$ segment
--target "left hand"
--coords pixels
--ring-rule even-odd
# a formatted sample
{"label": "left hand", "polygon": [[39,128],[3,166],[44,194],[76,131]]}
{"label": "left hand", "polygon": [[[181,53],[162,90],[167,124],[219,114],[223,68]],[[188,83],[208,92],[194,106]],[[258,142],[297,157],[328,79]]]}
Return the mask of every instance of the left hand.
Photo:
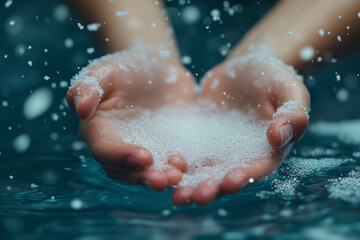
{"label": "left hand", "polygon": [[[277,169],[291,148],[292,143],[300,139],[305,132],[308,125],[308,112],[310,101],[310,96],[305,86],[293,69],[285,64],[280,60],[269,54],[258,52],[254,52],[233,59],[217,66],[204,76],[202,98],[208,99],[219,105],[222,101],[224,106],[229,109],[247,110],[252,109],[256,111],[260,119],[271,121],[267,131],[267,137],[272,149],[269,158],[254,159],[248,167],[234,168],[227,173],[220,183],[215,183],[210,179],[193,188],[187,187],[181,187],[175,190],[172,197],[174,204],[179,205],[187,205],[193,202],[198,205],[206,205],[212,202],[215,198],[224,194],[236,193],[245,186],[262,178]],[[230,97],[224,96],[224,92]]]}

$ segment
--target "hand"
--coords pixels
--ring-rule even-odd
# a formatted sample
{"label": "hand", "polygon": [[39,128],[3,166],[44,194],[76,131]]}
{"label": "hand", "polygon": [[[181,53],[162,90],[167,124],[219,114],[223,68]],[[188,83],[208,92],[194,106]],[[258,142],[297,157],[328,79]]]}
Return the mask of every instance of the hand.
{"label": "hand", "polygon": [[175,185],[181,180],[182,172],[186,171],[187,163],[179,156],[169,156],[169,168],[163,170],[149,169],[153,162],[152,154],[143,147],[126,143],[112,133],[109,129],[115,129],[116,120],[105,114],[116,109],[121,110],[141,108],[156,109],[179,100],[187,102],[195,101],[194,86],[194,81],[190,74],[179,64],[161,60],[158,54],[149,46],[141,46],[137,45],[128,50],[109,55],[93,62],[76,76],[67,95],[67,101],[71,109],[82,118],[80,125],[80,134],[82,138],[88,145],[94,157],[101,165],[110,177],[125,182],[145,185],[157,191],[162,191],[169,185]]}
{"label": "hand", "polygon": [[273,149],[269,158],[263,159],[254,159],[247,168],[236,168],[229,171],[220,183],[216,183],[210,179],[194,188],[182,187],[175,190],[172,197],[173,201],[176,205],[187,205],[192,202],[198,205],[206,205],[225,193],[235,193],[247,185],[256,181],[276,170],[291,148],[292,143],[300,139],[303,135],[308,125],[308,111],[310,100],[309,94],[306,88],[294,71],[270,54],[259,51],[246,54],[219,65],[204,76],[202,98],[208,99],[229,109],[234,108],[245,111],[252,109],[256,111],[260,119],[271,121],[267,131],[267,138]]}

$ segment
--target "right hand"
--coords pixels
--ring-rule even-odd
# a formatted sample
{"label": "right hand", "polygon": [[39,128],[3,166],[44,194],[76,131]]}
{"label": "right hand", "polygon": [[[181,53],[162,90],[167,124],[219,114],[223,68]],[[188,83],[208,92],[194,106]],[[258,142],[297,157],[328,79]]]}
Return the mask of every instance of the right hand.
{"label": "right hand", "polygon": [[[161,60],[155,50],[147,47],[133,47],[128,50],[109,55],[93,62],[77,76],[76,81],[67,93],[67,101],[72,111],[76,113],[81,119],[80,128],[80,134],[91,150],[93,156],[101,165],[110,177],[125,182],[145,185],[157,191],[162,191],[168,186],[176,185],[181,180],[182,174],[187,168],[187,164],[181,156],[169,156],[169,167],[163,170],[149,168],[153,162],[152,154],[143,147],[126,143],[110,131],[115,128],[116,119],[107,117],[102,113],[115,109],[120,110],[141,108],[156,109],[179,100],[190,103],[195,100],[194,85],[194,79],[181,65]],[[97,87],[93,84],[95,79],[99,83]],[[99,92],[99,87],[103,88],[103,93]],[[89,83],[89,78],[93,83]]]}

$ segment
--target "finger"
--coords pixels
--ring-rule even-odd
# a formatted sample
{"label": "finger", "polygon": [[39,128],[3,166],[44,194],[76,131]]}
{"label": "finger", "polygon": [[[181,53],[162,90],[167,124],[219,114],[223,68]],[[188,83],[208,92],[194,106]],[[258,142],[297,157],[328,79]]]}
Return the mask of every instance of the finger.
{"label": "finger", "polygon": [[244,183],[248,178],[248,176],[244,173],[244,169],[240,168],[236,168],[231,170],[225,175],[220,185],[220,187],[223,192],[228,194],[232,194],[237,192],[242,188],[243,188]]}
{"label": "finger", "polygon": [[218,184],[214,181],[210,179],[206,181],[199,184],[194,190],[191,197],[192,202],[196,204],[201,206],[205,206],[211,203],[216,197],[220,189]]}
{"label": "finger", "polygon": [[115,78],[116,68],[108,62],[104,61],[105,62],[99,62],[95,65],[91,65],[80,72],[72,81],[72,85],[67,94],[67,101],[69,106],[74,113],[78,114],[80,118],[85,119],[91,117],[97,108],[99,102],[105,99],[108,94],[112,91],[113,87],[113,83]]}
{"label": "finger", "polygon": [[220,184],[220,188],[224,193],[231,194],[235,193],[248,186],[254,183],[264,177],[270,174],[279,167],[281,163],[283,155],[283,151],[279,151],[267,159],[256,159],[251,162],[248,166],[244,167],[235,168],[229,171],[225,176]]}
{"label": "finger", "polygon": [[175,190],[172,195],[172,200],[174,205],[179,206],[186,206],[191,204],[191,197],[193,190],[189,187],[182,187],[175,189]]}
{"label": "finger", "polygon": [[182,177],[182,172],[177,168],[173,167],[169,167],[165,169],[164,172],[168,180],[169,187],[170,186],[174,186],[178,184],[181,181]]}
{"label": "finger", "polygon": [[160,170],[154,169],[148,169],[137,171],[131,171],[125,172],[117,170],[105,168],[104,169],[109,177],[115,180],[119,180],[119,181],[128,183],[133,184],[141,185],[153,189],[154,191],[161,192],[165,190],[167,188],[168,184],[167,178],[164,172]]}
{"label": "finger", "polygon": [[173,155],[168,158],[168,163],[173,166],[177,168],[183,172],[183,173],[187,172],[188,168],[188,164],[182,156],[177,154],[178,155]]}
{"label": "finger", "polygon": [[299,140],[304,134],[308,126],[308,116],[303,112],[299,112],[297,113],[285,114],[275,117],[271,122],[268,128],[267,133],[267,137],[269,142],[272,147],[277,148],[281,148],[291,143]]}
{"label": "finger", "polygon": [[92,116],[96,109],[98,105],[100,96],[98,92],[92,89],[92,86],[87,84],[80,83],[73,88],[69,90],[66,97],[67,99],[68,104],[70,108],[74,113],[78,114],[79,118],[86,119]]}
{"label": "finger", "polygon": [[116,128],[111,121],[102,117],[97,115],[90,121],[82,121],[80,127],[80,135],[87,143],[95,160],[96,160],[102,165],[108,168],[123,169],[136,169],[150,167],[153,163],[153,158],[150,152],[146,149],[140,146],[123,142],[112,130]]}
{"label": "finger", "polygon": [[267,135],[270,145],[276,148],[280,148],[300,139],[304,134],[308,125],[308,113],[310,101],[310,96],[304,84],[296,78],[284,83],[279,87],[279,91],[281,94],[270,95],[274,98],[272,99],[273,106],[276,111],[270,124],[267,131]]}

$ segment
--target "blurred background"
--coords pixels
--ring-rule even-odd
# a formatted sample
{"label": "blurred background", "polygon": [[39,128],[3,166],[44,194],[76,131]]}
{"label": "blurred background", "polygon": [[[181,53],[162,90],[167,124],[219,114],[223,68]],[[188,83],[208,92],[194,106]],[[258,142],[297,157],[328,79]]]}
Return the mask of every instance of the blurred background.
{"label": "blurred background", "polygon": [[[81,21],[63,1],[51,0],[45,2],[38,0],[31,1],[17,0],[12,1],[4,1],[0,9],[0,111],[1,117],[0,121],[1,151],[13,152],[14,139],[21,135],[24,142],[29,142],[29,148],[41,146],[44,151],[49,147],[55,146],[59,138],[77,133],[77,118],[69,111],[65,101],[65,95],[68,88],[69,80],[82,67],[87,65],[89,59],[96,58],[104,54],[100,44],[96,42],[95,37],[86,28],[81,31],[77,25]],[[256,22],[274,5],[275,1],[195,1],[173,0],[166,2],[179,44],[182,56],[186,56],[185,65],[198,79],[209,69],[224,59],[229,51]],[[336,59],[329,53],[324,58],[329,60],[321,70],[315,70],[310,63],[306,70],[306,82],[312,97],[311,120],[319,118],[331,120],[337,120],[358,117],[360,113],[357,109],[360,102],[359,86],[360,60],[359,50],[355,50],[343,57]],[[30,114],[32,106],[25,104],[33,92],[39,94],[37,99],[42,104],[34,114]],[[214,22],[210,12],[214,9],[221,9],[221,21]]]}
{"label": "blurred background", "polygon": [[[78,136],[78,119],[69,109],[65,100],[70,78],[92,59],[104,55],[101,45],[96,41],[95,36],[85,28],[80,30],[77,23],[82,22],[64,1],[56,0],[3,0],[0,6],[0,191],[0,232],[7,233],[31,232],[36,222],[46,222],[45,211],[49,205],[44,199],[60,199],[62,194],[66,195],[68,189],[74,188],[79,190],[68,195],[71,201],[72,197],[87,191],[89,185],[83,184],[73,175],[79,172],[68,172],[75,169],[70,162],[76,159],[77,166],[87,167],[91,158],[89,152]],[[248,1],[233,1],[167,0],[166,4],[173,24],[185,65],[199,80],[206,71],[224,59],[230,50],[244,35],[276,2],[270,0]],[[360,118],[360,88],[360,51],[355,48],[352,52],[338,58],[326,52],[323,68],[315,70],[311,62],[305,69],[305,80],[312,97],[311,112],[311,123],[321,120],[332,121]],[[58,208],[51,210],[49,214],[60,215],[69,221],[72,215],[62,215],[58,212],[67,208],[60,204]],[[211,12],[214,8],[221,12],[221,21],[214,21]],[[44,185],[43,192],[32,192],[33,187],[36,188],[40,182]],[[103,181],[112,185],[103,175],[89,182]],[[167,199],[165,206],[171,206],[168,194],[160,199]],[[123,206],[135,209],[136,201]],[[46,225],[45,229],[36,229],[40,233],[55,226]],[[158,206],[154,201],[155,211],[162,211],[163,207]],[[100,169],[95,166],[94,171],[87,171],[90,176]],[[305,137],[302,143],[312,141],[312,137]],[[71,229],[71,224],[65,225],[61,230]],[[116,193],[125,198],[126,193]],[[80,202],[71,202],[76,207]],[[30,223],[35,215],[37,220]],[[119,206],[110,204],[109,208]],[[8,182],[14,178],[12,185]],[[62,186],[62,181],[68,182]],[[15,189],[15,194],[9,193]],[[208,228],[213,223],[207,223]]]}

